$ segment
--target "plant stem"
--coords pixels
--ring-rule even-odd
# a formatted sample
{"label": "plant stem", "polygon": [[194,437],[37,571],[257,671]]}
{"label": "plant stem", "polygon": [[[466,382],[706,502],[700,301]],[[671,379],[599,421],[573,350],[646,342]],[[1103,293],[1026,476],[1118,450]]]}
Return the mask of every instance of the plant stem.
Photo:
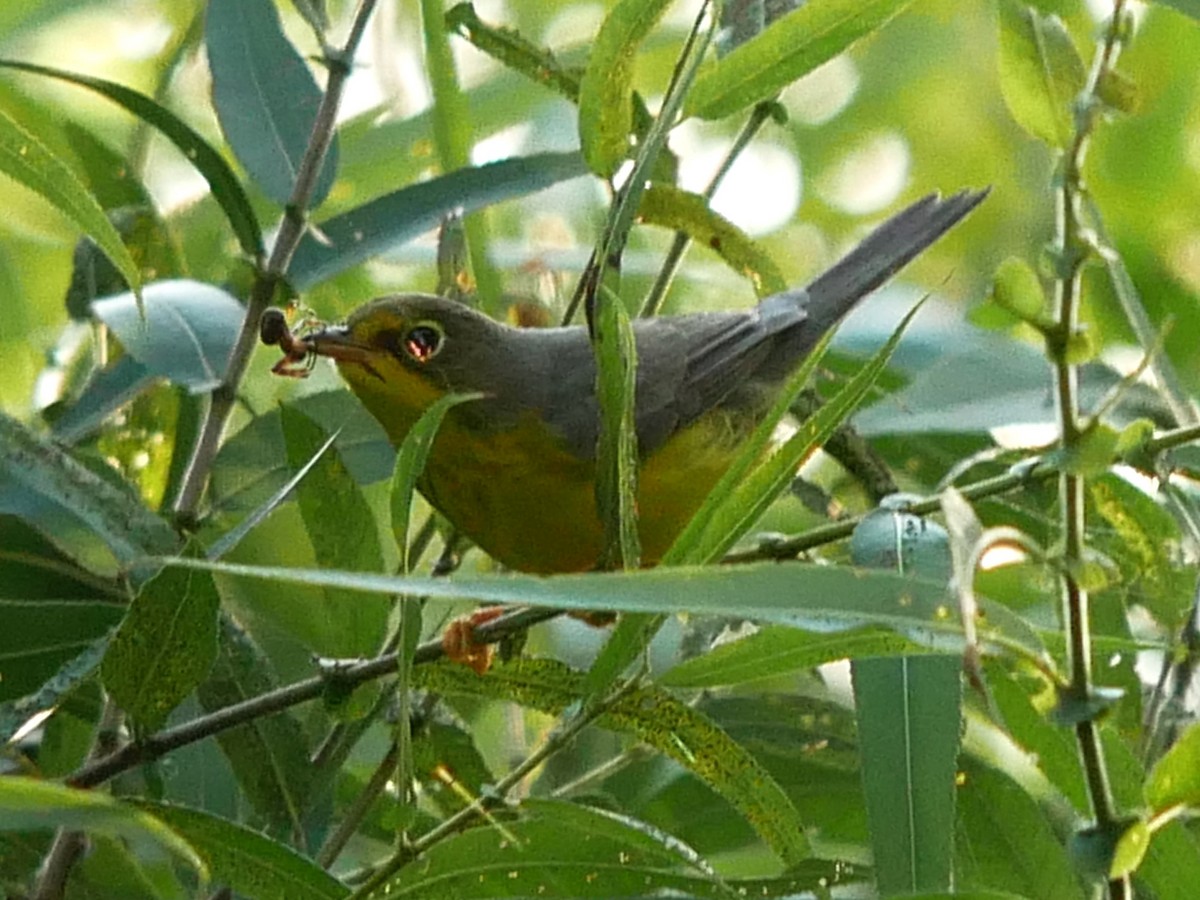
{"label": "plant stem", "polygon": [[[1082,166],[1100,108],[1098,88],[1111,69],[1117,55],[1124,0],[1114,0],[1113,12],[1084,89],[1077,101],[1076,129],[1062,160],[1062,177],[1056,193],[1056,248],[1061,267],[1056,286],[1056,340],[1049,342],[1053,358],[1061,443],[1068,455],[1085,437],[1079,409],[1078,370],[1068,350],[1069,341],[1078,331],[1082,267],[1088,258],[1080,218],[1081,198],[1084,192]],[[1070,681],[1067,694],[1075,704],[1087,704],[1093,693],[1089,596],[1077,577],[1085,562],[1086,512],[1086,482],[1084,476],[1065,469],[1058,475],[1064,545],[1062,582],[1063,618],[1067,636]],[[1096,826],[1101,833],[1113,833],[1118,823],[1097,720],[1092,716],[1074,726]],[[1111,879],[1108,888],[1111,899],[1132,896],[1128,878]]]}
{"label": "plant stem", "polygon": [[[159,758],[171,751],[264,716],[272,715],[304,702],[319,698],[329,682],[327,676],[314,676],[226,707],[128,744],[96,760],[87,762],[66,779],[66,784],[81,788],[94,787],[123,772]],[[494,642],[561,614],[558,610],[540,608],[536,609],[519,609],[476,627],[472,639],[481,643]],[[337,674],[338,684],[351,687],[396,673],[399,653],[393,652],[349,666]],[[445,655],[439,638],[418,646],[413,664],[431,662]]]}
{"label": "plant stem", "polygon": [[234,345],[222,384],[213,391],[206,417],[186,470],[174,508],[177,521],[186,527],[194,524],[215,458],[258,337],[259,322],[287,271],[307,224],[307,212],[321,168],[334,135],[339,104],[355,55],[377,0],[360,0],[343,51],[327,55],[328,77],[325,93],[315,118],[308,146],[299,166],[291,197],[283,215],[276,240],[265,268],[260,271],[252,288],[241,330]]}
{"label": "plant stem", "polygon": [[388,752],[379,764],[369,780],[347,811],[337,828],[327,839],[315,857],[317,864],[324,868],[328,868],[334,863],[346,844],[358,829],[373,803],[384,790],[388,781],[394,774],[399,757],[400,749],[398,744],[393,743]]}

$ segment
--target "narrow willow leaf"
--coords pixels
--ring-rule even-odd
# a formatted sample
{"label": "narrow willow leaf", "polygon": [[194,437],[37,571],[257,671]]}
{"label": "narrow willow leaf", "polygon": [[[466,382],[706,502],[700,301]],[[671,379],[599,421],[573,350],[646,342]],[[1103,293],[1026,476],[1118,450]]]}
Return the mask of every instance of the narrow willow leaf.
{"label": "narrow willow leaf", "polygon": [[439,429],[446,414],[455,406],[482,398],[482,393],[468,394],[446,394],[426,408],[417,422],[409,431],[397,452],[392,478],[390,496],[392,533],[401,554],[401,571],[408,572],[413,561],[408,559],[412,505],[415,491]]}
{"label": "narrow willow leaf", "polygon": [[[205,22],[205,41],[213,83],[213,100],[221,128],[239,160],[265,194],[281,206],[289,203],[301,162],[307,150],[322,95],[307,64],[284,34],[274,2],[270,0],[209,0]],[[338,152],[336,138],[328,149],[309,204],[319,206],[331,188],[337,168]]]}
{"label": "narrow willow leaf", "polygon": [[884,895],[949,889],[953,870],[953,851],[956,759],[959,747],[962,661],[950,655],[889,659],[858,659],[851,661],[864,785],[878,890]]}
{"label": "narrow willow leaf", "polygon": [[597,509],[605,531],[605,547],[602,567],[634,569],[640,565],[641,553],[637,521],[637,494],[638,454],[634,415],[637,357],[635,340],[630,320],[618,297],[604,290],[603,298],[599,298],[594,323],[594,342],[597,367],[596,393],[600,408],[601,424],[597,453],[598,476],[595,489]]}
{"label": "narrow willow leaf", "polygon": [[142,278],[140,270],[104,211],[68,165],[58,158],[35,137],[0,110],[0,171],[39,195],[54,207],[83,232],[88,235],[116,267],[135,293],[141,290]]}
{"label": "narrow willow leaf", "polygon": [[554,897],[605,898],[644,896],[685,896],[703,899],[738,896],[709,870],[705,863],[679,840],[635,819],[598,809],[556,801],[531,799],[521,803],[519,818],[493,826],[472,829],[442,841],[400,871],[371,896],[394,898],[435,898]]}
{"label": "narrow willow leaf", "polygon": [[34,73],[61,80],[90,89],[123,107],[157,130],[175,145],[206,180],[238,239],[243,252],[253,259],[263,255],[263,241],[258,221],[237,177],[221,155],[202,137],[173,113],[150,98],[121,85],[101,79],[17,61],[0,60],[0,66]]}
{"label": "narrow willow leaf", "polygon": [[593,172],[605,178],[610,178],[627,155],[633,123],[633,63],[638,47],[661,17],[669,4],[666,0],[620,0],[608,13],[594,40],[586,69],[580,85],[579,102],[579,127],[583,154]]}
{"label": "narrow willow leaf", "polygon": [[768,626],[742,639],[718,646],[701,655],[687,660],[666,671],[655,680],[665,687],[690,688],[708,688],[738,684],[800,672],[831,662],[862,657],[887,657],[909,655],[922,652],[921,646],[893,632],[877,629],[862,629],[829,634],[815,633],[779,626]]}
{"label": "narrow willow leaf", "polygon": [[710,520],[730,503],[739,486],[767,451],[776,429],[817,368],[829,342],[828,338],[822,340],[804,360],[780,390],[770,409],[743,444],[736,458],[662,559],[664,566],[710,562],[716,555],[710,551],[711,541],[706,539]]}
{"label": "narrow willow leaf", "polygon": [[532,193],[588,172],[578,152],[565,152],[509,159],[476,167],[465,168],[395,191],[318,224],[322,240],[305,233],[289,270],[289,281],[299,290],[306,290],[380,253],[438,227],[446,216],[458,209],[465,213]]}
{"label": "narrow willow leaf", "polygon": [[514,29],[490,25],[480,19],[471,3],[464,2],[452,7],[446,14],[447,27],[505,66],[558,93],[570,100],[577,101],[580,89],[578,72],[565,70],[551,52],[530,42]]}
{"label": "narrow willow leaf", "polygon": [[181,569],[165,569],[148,582],[130,606],[129,611],[111,642],[101,668],[104,686],[121,707],[149,731],[161,726],[171,711],[202,682],[217,656],[217,620],[220,600],[211,574]]}
{"label": "narrow willow leaf", "polygon": [[[624,572],[575,574],[540,577],[520,575],[450,577],[390,576],[331,569],[302,569],[212,562],[178,557],[159,558],[153,562],[173,567],[206,569],[236,577],[254,578],[313,587],[333,587],[370,594],[423,596],[501,604],[508,603],[571,610],[610,609],[618,612],[724,614],[734,609],[747,618],[812,629],[835,630],[873,625],[895,629],[926,646],[946,652],[962,652],[962,628],[946,601],[946,584],[883,571],[801,564],[783,566],[773,563],[723,567],[697,566],[661,567]],[[998,616],[1004,607],[985,608],[987,620]],[[1017,650],[1018,643],[1010,639],[1004,646]],[[980,636],[986,639],[989,633],[985,625]],[[1033,648],[1021,651],[1034,656]]]}
{"label": "narrow willow leaf", "polygon": [[1055,16],[1045,16],[1018,0],[1001,0],[999,5],[1000,21],[1000,81],[1002,93],[1013,117],[1027,132],[1053,147],[1066,148],[1074,129],[1072,104],[1086,82],[1085,66],[1062,21]]}
{"label": "narrow willow leaf", "polygon": [[704,69],[698,77],[684,108],[684,115],[713,119],[725,117],[776,95],[785,87],[848,48],[858,40],[878,30],[912,0],[810,0],[804,5],[773,23],[763,31]]}
{"label": "narrow willow leaf", "polygon": [[[961,890],[984,885],[1017,893],[996,893],[998,897],[1054,898],[1064,900],[1084,900],[1083,888],[1053,827],[1032,798],[1016,783],[1000,772],[966,755],[960,760],[960,784],[956,791],[958,811],[957,884]],[[968,891],[945,896],[976,896]]]}
{"label": "narrow willow leaf", "polygon": [[773,259],[737,226],[714,211],[703,196],[666,185],[654,184],[645,191],[638,213],[639,219],[644,223],[686,232],[695,242],[711,249],[734,271],[750,280],[759,298],[786,290],[788,285]]}
{"label": "narrow willow leaf", "polygon": [[151,844],[168,851],[175,857],[189,865],[202,879],[207,880],[208,874],[202,859],[182,837],[154,816],[101,792],[75,789],[37,779],[11,775],[0,779],[0,831],[26,831],[65,828],[126,838],[137,844]]}
{"label": "narrow willow leaf", "polygon": [[256,831],[203,811],[182,806],[141,799],[134,801],[137,809],[164,822],[185,839],[208,868],[213,880],[227,886],[240,895],[261,900],[337,900],[350,894],[348,888],[313,862],[283,844],[275,842]]}
{"label": "narrow willow leaf", "polygon": [[[745,749],[707,717],[658,688],[648,687],[634,690],[616,699],[596,722],[603,727],[630,734],[678,762],[723,796],[746,820],[786,866],[792,866],[811,855],[802,819],[787,795],[766,769]],[[438,664],[418,667],[413,674],[415,683],[440,692],[473,694],[501,698],[557,715],[579,701],[584,684],[581,674],[552,659],[519,659],[480,676],[460,664]]]}

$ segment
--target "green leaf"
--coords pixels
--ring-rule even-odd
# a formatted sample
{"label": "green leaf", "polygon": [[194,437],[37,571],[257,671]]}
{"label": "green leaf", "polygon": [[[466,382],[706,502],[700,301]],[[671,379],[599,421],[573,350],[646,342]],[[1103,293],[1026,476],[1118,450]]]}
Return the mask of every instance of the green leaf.
{"label": "green leaf", "polygon": [[187,841],[207,867],[213,881],[227,886],[239,894],[257,900],[336,900],[350,894],[348,888],[309,859],[253,830],[200,810],[140,799],[135,802],[137,808],[167,824]]}
{"label": "green leaf", "polygon": [[444,217],[456,210],[467,212],[539,191],[559,182],[586,174],[587,170],[578,152],[550,153],[511,159],[459,170],[397,190],[318,224],[322,239],[306,233],[297,250],[289,271],[289,280],[298,291],[308,289],[380,253],[438,227]]}
{"label": "green leaf", "polygon": [[[1083,889],[1060,840],[1032,797],[1018,784],[1001,773],[964,754],[959,764],[962,771],[961,783],[956,792],[958,815],[958,838],[956,850],[959,889],[989,888],[1013,891],[1015,896],[1061,900],[1085,900]],[[972,896],[968,889],[963,895]]]}
{"label": "green leaf", "polygon": [[[210,491],[214,508],[223,513],[257,509],[288,482],[294,470],[288,464],[279,409],[274,409],[257,417],[225,442],[214,465]],[[328,431],[337,433],[334,444],[355,483],[361,486],[376,483],[390,477],[394,469],[395,452],[381,426],[346,390],[330,390],[296,399],[293,405]]]}
{"label": "green leaf", "polygon": [[582,151],[592,172],[609,179],[627,155],[633,126],[633,63],[638,47],[661,17],[669,4],[664,0],[621,0],[608,12],[592,44],[587,67],[580,84],[579,99],[579,126]]}
{"label": "green leaf", "polygon": [[601,422],[597,451],[596,507],[605,531],[605,544],[601,568],[637,568],[642,562],[637,513],[638,453],[634,408],[637,373],[637,349],[630,320],[618,297],[603,289],[596,300],[593,323],[593,339],[596,361],[596,395],[599,403]]}
{"label": "green leaf", "polygon": [[[946,585],[889,572],[817,565],[771,563],[723,567],[661,567],[624,572],[557,575],[544,577],[513,575],[446,577],[390,576],[331,569],[300,569],[227,563],[172,557],[155,560],[167,566],[204,569],[233,576],[386,595],[401,594],[499,604],[508,603],[572,610],[610,609],[621,612],[668,613],[687,612],[726,615],[732,610],[749,619],[824,630],[875,625],[896,629],[925,646],[949,652],[961,652],[961,628],[954,610],[946,605]],[[989,636],[988,623],[982,623],[981,637]],[[998,607],[985,618],[992,620],[1003,608]]]}
{"label": "green leaf", "polygon": [[1086,71],[1078,52],[1061,20],[1055,16],[1044,16],[1018,0],[1001,0],[999,7],[1000,21],[1000,81],[1002,93],[1013,117],[1027,132],[1053,147],[1061,149],[1067,146],[1074,130],[1073,103],[1085,84]]}
{"label": "green leaf", "polygon": [[928,656],[893,659],[855,659],[851,664],[857,714],[859,742],[877,885],[881,895],[950,889],[953,866],[956,760],[959,747],[962,661],[952,656]]}
{"label": "green leaf", "polygon": [[0,631],[0,701],[7,701],[33,692],[58,671],[61,666],[85,651],[120,622],[125,608],[114,602],[92,601],[0,599],[0,619],[5,625]]}
{"label": "green leaf", "polygon": [[1078,750],[1070,733],[1051,724],[1042,710],[1033,706],[1039,692],[1044,705],[1051,687],[1043,682],[1023,684],[998,661],[984,660],[988,686],[997,709],[1001,714],[1012,739],[1033,758],[1044,775],[1081,812],[1089,808],[1087,790],[1079,763]]}
{"label": "green leaf", "polygon": [[409,431],[397,452],[392,476],[390,496],[392,533],[401,554],[401,571],[408,572],[413,561],[408,559],[412,505],[415,490],[444,417],[455,406],[482,398],[482,393],[468,394],[446,394],[429,406]]}
{"label": "green leaf", "polygon": [[52,432],[56,440],[73,445],[98,431],[112,415],[132,401],[155,383],[156,379],[148,369],[130,355],[124,354],[108,367],[93,374],[83,392],[67,410],[53,421]]}
{"label": "green leaf", "polygon": [[[314,799],[311,795],[314,771],[309,759],[309,747],[300,721],[290,712],[284,711],[273,715],[257,717],[242,725],[218,732],[217,739],[247,800],[271,832],[294,839],[304,836],[304,815]],[[197,696],[201,706],[208,713],[266,694],[279,686],[270,662],[249,636],[227,617],[221,617],[220,624],[218,654],[207,679],[198,687]]]}
{"label": "green leaf", "polygon": [[[121,566],[130,566],[147,556],[173,552],[179,541],[167,523],[152,513],[131,493],[101,478],[58,447],[37,436],[12,419],[0,413],[0,514],[14,514],[46,536],[68,555],[104,572],[112,569],[113,557]],[[107,550],[94,546],[101,541]]]}
{"label": "green leaf", "polygon": [[164,377],[197,393],[209,392],[223,382],[230,354],[245,317],[245,310],[237,300],[221,289],[198,282],[181,279],[151,283],[143,290],[143,316],[131,294],[122,294],[92,303],[93,314],[112,330],[128,353],[154,375]]}
{"label": "green leaf", "polygon": [[165,850],[188,865],[204,880],[208,874],[202,859],[190,845],[172,829],[153,816],[101,792],[75,789],[40,780],[11,775],[0,779],[0,831],[27,831],[43,829],[65,828],[125,838],[143,847],[152,845]]}
{"label": "green leaf", "polygon": [[1146,801],[1156,815],[1176,806],[1200,807],[1200,724],[1192,724],[1166,754],[1154,765],[1145,788]]}
{"label": "green leaf", "polygon": [[1002,262],[996,271],[993,287],[992,297],[996,304],[1024,321],[1041,328],[1053,322],[1047,316],[1045,296],[1038,275],[1026,261],[1018,257],[1009,257]]}
{"label": "green leaf", "polygon": [[[274,3],[269,0],[209,0],[205,26],[205,42],[213,83],[213,101],[222,130],[242,165],[265,194],[281,206],[289,203],[300,165],[305,154],[323,95],[305,61],[285,36]],[[319,206],[330,190],[337,170],[338,154],[336,136],[327,151],[313,190],[310,206]]]}
{"label": "green leaf", "polygon": [[1121,878],[1130,875],[1142,864],[1149,846],[1152,832],[1148,824],[1138,818],[1128,823],[1116,845],[1108,876],[1110,878]]}
{"label": "green leaf", "polygon": [[[300,511],[318,566],[341,567],[375,573],[383,571],[383,560],[378,531],[373,513],[335,449],[323,455],[295,491]],[[378,649],[386,627],[388,604],[377,599],[366,604],[335,587],[325,591],[322,601],[329,624],[322,646],[314,649],[323,654],[349,657],[373,653]],[[289,463],[294,469],[307,464],[327,438],[323,428],[292,406],[283,406],[281,416]]]}
{"label": "green leaf", "polygon": [[788,285],[773,259],[740,229],[731,222],[713,211],[704,197],[668,185],[654,184],[645,191],[638,212],[639,219],[644,223],[686,232],[695,242],[712,250],[734,271],[750,280],[759,298],[786,290]]}
{"label": "green leaf", "polygon": [[900,656],[923,652],[919,645],[897,634],[884,630],[866,629],[828,634],[810,632],[779,626],[770,626],[742,639],[715,647],[704,654],[687,660],[668,670],[655,680],[662,686],[681,688],[707,688],[744,683],[807,670],[826,663],[855,658]]}
{"label": "green leaf", "polygon": [[471,3],[463,2],[452,7],[446,14],[447,28],[472,43],[476,48],[502,63],[506,67],[517,72],[573,101],[577,101],[580,88],[578,76],[574,71],[567,71],[551,52],[530,42],[514,29],[490,25],[480,19]]}
{"label": "green leaf", "polygon": [[17,61],[0,60],[0,66],[39,74],[88,88],[123,107],[156,129],[175,145],[206,180],[238,239],[243,252],[254,259],[263,254],[263,241],[258,221],[237,177],[221,155],[202,137],[173,113],[150,98],[121,85],[101,79]]}
{"label": "green leaf", "polygon": [[[600,726],[633,735],[690,770],[735,807],[787,867],[811,855],[799,813],[774,779],[750,753],[704,715],[656,687],[644,687],[622,694],[597,721]],[[412,675],[415,683],[440,692],[473,694],[501,698],[557,715],[579,701],[584,687],[581,674],[556,661],[547,659],[520,659],[495,668],[481,676],[464,666],[448,663],[417,667]]]}
{"label": "green leaf", "polygon": [[36,138],[0,109],[0,171],[39,195],[91,238],[117,268],[135,293],[140,291],[142,279],[140,270],[104,211],[69,166],[52,153]]}
{"label": "green leaf", "polygon": [[860,39],[878,30],[912,0],[810,0],[804,5],[773,23],[759,34],[701,71],[685,104],[684,115],[711,119],[721,118],[776,95],[785,87],[845,50]]}
{"label": "green leaf", "polygon": [[130,606],[129,611],[110,644],[101,669],[104,685],[116,702],[140,724],[151,731],[160,727],[172,710],[197,687],[207,674],[217,656],[217,620],[220,601],[211,574],[180,569],[165,569],[148,582]]}
{"label": "green leaf", "polygon": [[[1144,882],[1157,900],[1192,900],[1195,885],[1200,877],[1200,850],[1190,829],[1178,820],[1159,824],[1137,873],[1138,880]],[[1140,761],[1133,754],[1124,740],[1109,727],[1101,730],[1104,741],[1104,754],[1116,804],[1119,809],[1139,808],[1143,805],[1143,786],[1146,780]],[[1120,826],[1125,827],[1138,820],[1131,818]]]}
{"label": "green leaf", "polygon": [[601,810],[558,801],[528,799],[522,803],[518,819],[472,829],[438,843],[369,896],[430,900],[535,896],[595,898],[671,895],[703,898],[736,896],[704,864],[700,858],[676,840],[637,820]]}

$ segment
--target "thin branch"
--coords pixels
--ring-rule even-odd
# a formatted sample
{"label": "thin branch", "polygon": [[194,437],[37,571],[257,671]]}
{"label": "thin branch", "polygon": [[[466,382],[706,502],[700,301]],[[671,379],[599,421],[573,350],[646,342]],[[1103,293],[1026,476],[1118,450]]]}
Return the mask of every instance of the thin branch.
{"label": "thin branch", "polygon": [[[311,677],[226,707],[128,744],[101,758],[87,763],[66,779],[68,785],[83,788],[94,787],[123,772],[161,757],[171,751],[264,716],[272,715],[304,702],[319,698],[333,676],[341,686],[351,687],[395,673],[399,655],[393,652],[362,662],[352,664],[337,672],[336,676],[322,675]],[[479,643],[495,642],[561,614],[558,610],[540,608],[536,609],[519,609],[476,627],[472,638]],[[431,662],[444,656],[441,640],[435,639],[419,646],[414,656],[414,664]]]}
{"label": "thin branch", "polygon": [[365,786],[354,800],[336,829],[327,839],[315,857],[317,864],[324,868],[329,868],[358,829],[373,804],[386,787],[388,781],[394,774],[399,757],[400,749],[398,743],[393,743]]}
{"label": "thin branch", "polygon": [[[1087,437],[1079,409],[1078,370],[1067,348],[1079,325],[1082,268],[1088,256],[1080,207],[1084,189],[1082,168],[1088,144],[1102,106],[1098,89],[1111,70],[1119,49],[1124,0],[1115,0],[1112,15],[1085,86],[1077,103],[1075,132],[1062,160],[1062,178],[1056,194],[1056,248],[1062,269],[1056,285],[1056,339],[1049,343],[1053,358],[1061,443],[1068,453]],[[1070,677],[1068,696],[1076,704],[1086,704],[1093,693],[1089,596],[1077,577],[1086,559],[1086,482],[1084,476],[1065,470],[1058,476],[1064,541],[1062,585],[1063,616],[1067,637]],[[1101,833],[1117,828],[1117,815],[1097,722],[1092,716],[1074,726],[1095,821]],[[1128,877],[1108,881],[1109,896],[1114,899],[1132,896]]]}
{"label": "thin branch", "polygon": [[193,525],[229,417],[237,402],[237,391],[244,377],[258,337],[259,321],[270,303],[281,280],[286,273],[307,224],[306,213],[327,152],[332,142],[341,98],[353,60],[377,0],[360,0],[346,43],[340,52],[327,54],[328,79],[306,151],[301,160],[292,194],[281,221],[277,237],[265,269],[260,272],[251,291],[242,327],[230,356],[228,368],[222,384],[214,390],[201,432],[189,461],[174,507],[177,520],[184,525]]}

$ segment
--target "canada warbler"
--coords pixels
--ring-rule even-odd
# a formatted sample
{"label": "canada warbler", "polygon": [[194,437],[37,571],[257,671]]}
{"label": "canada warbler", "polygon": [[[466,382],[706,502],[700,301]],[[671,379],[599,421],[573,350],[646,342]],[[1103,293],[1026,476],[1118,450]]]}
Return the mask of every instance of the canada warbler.
{"label": "canada warbler", "polygon": [[[302,352],[331,356],[351,388],[398,446],[425,409],[446,393],[480,392],[484,398],[452,407],[440,427],[419,485],[424,495],[451,523],[500,563],[517,570],[543,573],[586,570],[595,566],[602,551],[603,529],[595,509],[594,486],[599,420],[593,352],[584,326],[521,330],[501,324],[460,303],[430,295],[404,294],[378,298],[353,312],[344,326],[327,328],[303,338]],[[638,515],[644,562],[654,562],[664,553],[727,467],[787,376],[846,312],[972,210],[987,192],[964,192],[946,199],[928,195],[884,223],[846,256],[804,288],[777,293],[749,311],[690,314],[638,320],[633,324],[637,347],[636,428],[639,445]]]}

